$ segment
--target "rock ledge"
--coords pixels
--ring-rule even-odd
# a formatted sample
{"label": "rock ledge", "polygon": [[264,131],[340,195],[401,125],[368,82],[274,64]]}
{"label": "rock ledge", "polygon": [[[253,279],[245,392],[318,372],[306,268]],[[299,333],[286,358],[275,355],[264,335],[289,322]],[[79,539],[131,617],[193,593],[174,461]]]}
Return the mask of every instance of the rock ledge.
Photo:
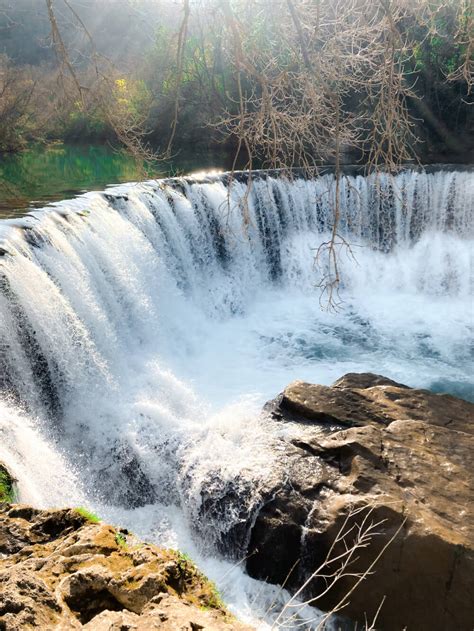
{"label": "rock ledge", "polygon": [[87,629],[94,631],[148,631],[152,629],[196,631],[202,629],[217,631],[246,629],[225,611],[213,586],[190,561],[178,553],[139,542],[129,532],[101,523],[93,523],[77,510],[38,510],[29,506],[0,504],[0,628],[5,631],[24,631],[30,629],[66,630]]}
{"label": "rock ledge", "polygon": [[[395,538],[375,566],[373,573],[365,578],[351,595],[343,610],[348,617],[363,623],[366,613],[370,622],[385,596],[377,626],[386,631],[472,631],[474,622],[474,487],[474,405],[457,398],[409,388],[379,375],[365,374],[348,374],[329,387],[298,382],[289,385],[281,395],[266,406],[266,411],[282,426],[277,469],[280,478],[269,491],[252,529],[247,568],[251,576],[298,588],[313,571],[322,564],[347,518],[345,543],[351,545],[363,518],[370,512],[367,522],[382,522],[369,546],[359,549],[348,572],[358,574],[367,569],[390,539]],[[328,612],[341,601],[358,579],[347,575],[335,583],[314,604]],[[311,580],[306,596],[316,597],[325,591],[332,578]],[[344,553],[344,541],[333,547],[332,559]],[[321,573],[332,574],[339,564],[334,562]]]}

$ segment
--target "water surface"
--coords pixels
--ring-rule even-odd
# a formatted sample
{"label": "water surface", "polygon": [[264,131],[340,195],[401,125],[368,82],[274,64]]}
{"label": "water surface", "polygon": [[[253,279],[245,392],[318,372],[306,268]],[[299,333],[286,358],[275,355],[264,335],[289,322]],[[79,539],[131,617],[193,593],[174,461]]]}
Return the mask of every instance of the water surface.
{"label": "water surface", "polygon": [[111,185],[157,177],[172,176],[204,169],[219,167],[226,168],[230,166],[228,155],[205,152],[181,151],[169,161],[157,161],[153,166],[146,166],[124,151],[117,150],[108,145],[78,145],[54,144],[48,146],[34,145],[19,154],[0,154],[0,219],[24,215],[29,210],[42,207],[51,202],[74,197],[83,192],[103,189]]}

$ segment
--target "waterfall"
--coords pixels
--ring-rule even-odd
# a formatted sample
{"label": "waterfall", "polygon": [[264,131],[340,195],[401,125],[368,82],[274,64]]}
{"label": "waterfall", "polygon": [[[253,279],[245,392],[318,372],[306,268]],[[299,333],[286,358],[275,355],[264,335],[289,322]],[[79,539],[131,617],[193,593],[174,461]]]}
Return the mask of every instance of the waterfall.
{"label": "waterfall", "polygon": [[[335,181],[331,173],[312,180],[257,174],[249,188],[244,177],[232,178],[226,174],[126,184],[53,205],[21,219],[0,221],[0,455],[15,471],[23,498],[49,505],[71,498],[100,506],[102,514],[116,520],[144,521],[143,533],[172,544],[181,528],[198,548],[238,557],[244,549],[251,519],[261,502],[261,487],[272,473],[273,429],[269,420],[254,421],[263,402],[296,378],[327,384],[349,371],[376,371],[411,385],[471,396],[469,339],[472,334],[472,298],[474,181],[470,171],[407,172],[396,175],[343,176],[340,189],[340,234],[352,248],[340,248],[341,305],[337,314],[320,311],[315,251],[328,237],[333,221]],[[28,483],[28,474],[45,480]],[[25,426],[25,439],[17,429]]]}

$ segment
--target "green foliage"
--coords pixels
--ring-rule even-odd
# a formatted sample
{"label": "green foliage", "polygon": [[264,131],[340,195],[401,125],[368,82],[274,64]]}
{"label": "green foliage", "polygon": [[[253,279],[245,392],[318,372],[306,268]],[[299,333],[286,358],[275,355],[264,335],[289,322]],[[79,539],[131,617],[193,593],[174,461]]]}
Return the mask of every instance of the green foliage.
{"label": "green foliage", "polygon": [[433,78],[443,79],[458,68],[461,64],[467,51],[466,38],[462,32],[469,26],[468,8],[462,12],[458,6],[446,4],[433,13],[431,22],[423,26],[415,23],[408,28],[415,43],[413,50],[416,71],[424,72],[428,71]]}
{"label": "green foliage", "polygon": [[[285,106],[284,89],[292,91],[290,77],[298,64],[293,34],[281,31],[281,16],[285,14],[285,3],[276,3],[273,11],[271,0],[261,3],[231,2],[234,12],[242,16],[242,52],[254,68],[252,73],[247,70],[248,63],[236,64],[234,48],[220,3],[199,22],[200,11],[192,12],[180,58],[181,72],[177,72],[178,32],[182,16],[177,6],[138,0],[116,0],[112,3],[98,3],[93,0],[71,0],[89,29],[100,57],[92,57],[89,43],[79,44],[78,27],[71,27],[67,13],[58,12],[59,26],[68,50],[72,52],[74,70],[82,89],[80,97],[67,71],[63,83],[58,81],[52,48],[43,46],[50,29],[45,4],[38,9],[36,0],[16,0],[0,14],[0,30],[5,36],[4,49],[10,58],[0,56],[0,152],[23,151],[34,141],[99,142],[125,146],[133,153],[131,138],[137,135],[141,144],[163,149],[166,145],[174,115],[179,112],[174,149],[221,147],[222,132],[233,150],[237,140],[216,124],[221,118],[236,115],[239,105],[239,84],[246,99],[259,98],[259,84],[256,75],[270,73],[270,81],[281,76],[287,81],[280,97],[282,110]],[[424,100],[448,128],[463,128],[468,117],[459,69],[465,61],[472,22],[472,4],[465,0],[418,0],[397,24],[404,45],[398,47],[394,54],[415,94]],[[313,55],[324,49],[331,25],[319,24],[319,6],[324,2],[299,3],[314,8],[314,24],[307,23],[305,37]],[[450,116],[454,106],[458,109],[455,122]],[[351,108],[360,95],[352,94]],[[107,29],[97,30],[99,24],[107,24]],[[394,10],[405,3],[393,2]],[[374,10],[381,3],[373,0]],[[241,83],[237,84],[237,66]]]}
{"label": "green foliage", "polygon": [[208,579],[209,591],[207,596],[208,604],[207,606],[202,606],[203,609],[216,609],[225,610],[226,607],[221,595],[214,582]]}
{"label": "green foliage", "polygon": [[6,468],[0,465],[0,503],[13,503],[15,500],[14,484],[12,478],[6,469]]}
{"label": "green foliage", "polygon": [[126,538],[122,533],[118,532],[116,532],[115,537],[116,544],[123,548],[127,548],[127,542]]}
{"label": "green foliage", "polygon": [[196,567],[193,561],[189,555],[178,550],[174,550],[177,557],[177,563],[181,570],[191,569],[196,571]]}
{"label": "green foliage", "polygon": [[95,514],[91,512],[87,509],[83,507],[76,507],[74,510],[80,515],[86,519],[90,522],[96,524],[101,522],[100,518]]}

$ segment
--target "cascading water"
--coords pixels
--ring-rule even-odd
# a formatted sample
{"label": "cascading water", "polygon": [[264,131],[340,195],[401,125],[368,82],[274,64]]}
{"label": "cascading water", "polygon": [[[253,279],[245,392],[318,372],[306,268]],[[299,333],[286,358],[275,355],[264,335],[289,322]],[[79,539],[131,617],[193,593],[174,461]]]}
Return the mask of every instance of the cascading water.
{"label": "cascading water", "polygon": [[189,551],[218,582],[228,602],[242,617],[255,621],[263,616],[269,601],[284,597],[272,587],[258,585],[238,568],[214,557],[217,550],[238,558],[244,549],[252,518],[261,503],[261,486],[272,474],[272,443],[280,430],[269,419],[257,418],[260,406],[295,378],[326,384],[347,372],[372,371],[412,385],[472,397],[469,343],[473,325],[472,284],[474,183],[471,172],[438,172],[431,174],[407,171],[395,176],[349,176],[342,178],[340,233],[350,242],[356,261],[341,249],[342,303],[337,314],[320,311],[314,252],[327,237],[333,219],[334,177],[329,174],[313,180],[257,177],[249,192],[245,183],[220,176],[129,184],[57,204],[19,220],[0,221],[0,457],[19,479],[20,498],[41,505],[87,504],[108,520],[123,524],[145,537]]}

